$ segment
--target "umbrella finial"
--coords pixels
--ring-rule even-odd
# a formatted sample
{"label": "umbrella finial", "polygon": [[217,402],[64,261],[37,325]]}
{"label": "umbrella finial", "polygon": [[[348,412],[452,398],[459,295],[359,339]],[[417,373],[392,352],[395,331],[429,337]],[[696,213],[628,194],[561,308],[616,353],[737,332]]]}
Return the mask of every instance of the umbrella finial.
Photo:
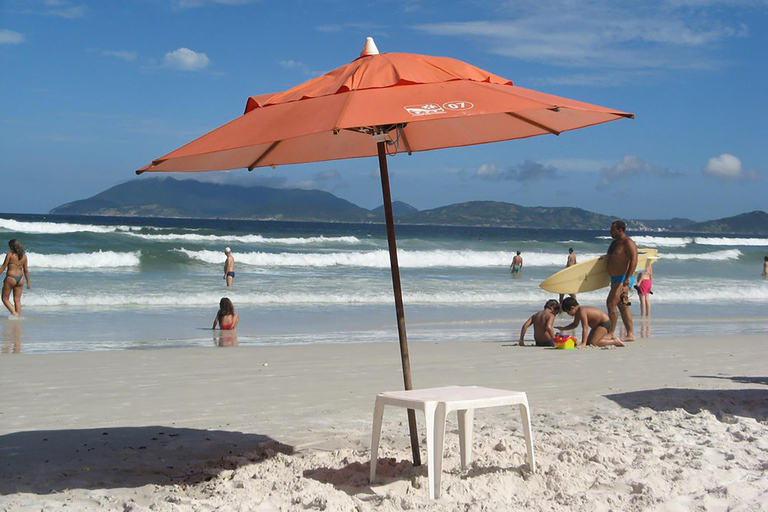
{"label": "umbrella finial", "polygon": [[360,57],[375,55],[379,55],[379,51],[372,37],[367,37],[364,47],[361,53],[360,52]]}

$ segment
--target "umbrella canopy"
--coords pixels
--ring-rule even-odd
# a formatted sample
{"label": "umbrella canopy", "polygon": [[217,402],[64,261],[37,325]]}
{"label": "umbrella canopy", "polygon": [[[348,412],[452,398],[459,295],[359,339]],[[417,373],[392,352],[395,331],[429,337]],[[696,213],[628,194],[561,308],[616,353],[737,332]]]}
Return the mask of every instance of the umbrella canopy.
{"label": "umbrella canopy", "polygon": [[627,117],[632,114],[542,93],[516,86],[511,81],[455,59],[400,53],[379,54],[369,49],[353,62],[282,93],[260,95],[249,98],[243,115],[186,145],[154,161],[137,172],[151,171],[190,172],[260,167],[373,156],[377,155],[377,144],[370,134],[389,133],[388,152],[412,152],[471,145],[563,132]]}
{"label": "umbrella canopy", "polygon": [[[515,86],[511,81],[455,59],[398,53],[379,54],[372,38],[368,38],[360,57],[349,64],[284,92],[250,97],[243,115],[182,147],[154,161],[136,172],[195,172],[260,167],[375,156],[379,160],[397,322],[405,390],[412,389],[410,367],[386,155],[392,154],[480,144],[563,132],[628,117],[632,114],[550,95]],[[414,410],[408,410],[408,416],[414,464],[420,465],[420,458]]]}

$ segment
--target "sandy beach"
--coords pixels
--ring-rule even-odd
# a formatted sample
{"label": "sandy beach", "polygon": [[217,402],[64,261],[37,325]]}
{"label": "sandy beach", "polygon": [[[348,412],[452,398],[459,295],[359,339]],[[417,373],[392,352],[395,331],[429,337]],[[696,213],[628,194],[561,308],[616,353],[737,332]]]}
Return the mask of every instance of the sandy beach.
{"label": "sandy beach", "polygon": [[[378,481],[368,484],[372,411],[375,393],[403,387],[397,344],[327,344],[312,346],[200,348],[0,356],[0,510],[240,511],[305,510],[438,510],[443,511],[548,510],[767,510],[768,501],[768,382],[764,336],[640,340],[623,349],[560,351],[493,342],[411,343],[413,386],[474,385],[527,392],[530,405],[538,470],[534,475],[528,470],[519,415],[516,407],[476,410],[473,462],[465,471],[460,468],[456,415],[448,417],[441,498],[431,501],[428,496],[426,466],[412,466],[404,410],[387,407],[378,464]],[[426,458],[423,417],[417,414],[424,462]]]}

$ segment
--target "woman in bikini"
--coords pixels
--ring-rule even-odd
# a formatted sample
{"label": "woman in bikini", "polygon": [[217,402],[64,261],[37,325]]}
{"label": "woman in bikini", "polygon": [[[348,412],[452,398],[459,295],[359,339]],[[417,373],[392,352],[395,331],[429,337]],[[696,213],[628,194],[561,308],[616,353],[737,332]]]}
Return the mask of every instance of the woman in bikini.
{"label": "woman in bikini", "polygon": [[220,308],[214,320],[212,328],[214,329],[218,326],[223,330],[234,330],[237,326],[240,317],[235,313],[233,304],[229,298],[222,298],[220,301]]}
{"label": "woman in bikini", "polygon": [[[20,317],[22,308],[21,299],[24,282],[26,281],[27,289],[31,289],[28,271],[28,262],[27,257],[21,244],[15,239],[11,239],[8,244],[11,251],[7,254],[0,270],[0,274],[7,269],[7,273],[3,282],[2,297],[2,301],[12,316]],[[13,291],[13,304],[11,303],[10,298],[11,291]]]}

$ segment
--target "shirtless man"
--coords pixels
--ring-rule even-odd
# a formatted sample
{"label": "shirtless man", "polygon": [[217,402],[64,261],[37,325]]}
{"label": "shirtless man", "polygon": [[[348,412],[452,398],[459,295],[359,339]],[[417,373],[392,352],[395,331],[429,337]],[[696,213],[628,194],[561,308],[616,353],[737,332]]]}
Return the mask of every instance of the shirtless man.
{"label": "shirtless man", "polygon": [[534,327],[534,338],[536,346],[554,346],[554,335],[553,324],[556,316],[560,310],[559,302],[555,299],[551,299],[546,302],[543,310],[534,314],[526,321],[522,327],[518,344],[524,347],[524,338],[527,330],[532,323]]}
{"label": "shirtless man", "polygon": [[512,262],[510,266],[510,270],[512,274],[516,274],[521,272],[523,264],[523,259],[519,250],[513,258]]}
{"label": "shirtless man", "polygon": [[[589,345],[601,347],[610,346],[625,347],[624,343],[619,339],[607,333],[611,325],[611,321],[607,314],[597,308],[586,306],[580,306],[576,300],[570,297],[563,300],[563,311],[569,315],[574,317],[574,321],[570,324],[562,327],[556,326],[554,328],[560,331],[575,329],[580,323],[582,326],[582,337],[580,343],[576,346],[580,348]],[[588,334],[588,328],[591,329]]]}
{"label": "shirtless man", "polygon": [[[571,267],[577,263],[576,256],[574,252],[573,248],[569,248],[569,253],[567,259],[566,266],[565,268]],[[559,294],[559,302],[562,308],[563,298],[564,300],[564,294]],[[575,299],[577,295],[573,294],[569,294],[569,296]]]}
{"label": "shirtless man", "polygon": [[626,341],[635,341],[632,315],[629,308],[628,293],[633,284],[635,271],[638,259],[637,245],[625,234],[626,226],[623,221],[617,220],[611,224],[610,233],[613,240],[607,251],[607,269],[612,281],[606,304],[611,323],[608,335],[613,336],[618,323],[617,306],[621,315],[622,321],[627,331]]}
{"label": "shirtless man", "polygon": [[226,260],[224,266],[224,278],[228,287],[232,286],[235,275],[235,261],[228,246],[224,250],[226,256]]}
{"label": "shirtless man", "polygon": [[[7,273],[2,286],[2,301],[13,317],[20,317],[22,308],[21,299],[24,283],[26,282],[27,289],[31,289],[28,268],[28,259],[22,246],[15,238],[9,241],[10,252],[8,252],[0,269],[0,274],[7,269]],[[10,302],[10,293],[13,292],[13,303]]]}
{"label": "shirtless man", "polygon": [[768,276],[768,256],[765,256],[764,259],[764,265],[762,275],[764,276]]}

